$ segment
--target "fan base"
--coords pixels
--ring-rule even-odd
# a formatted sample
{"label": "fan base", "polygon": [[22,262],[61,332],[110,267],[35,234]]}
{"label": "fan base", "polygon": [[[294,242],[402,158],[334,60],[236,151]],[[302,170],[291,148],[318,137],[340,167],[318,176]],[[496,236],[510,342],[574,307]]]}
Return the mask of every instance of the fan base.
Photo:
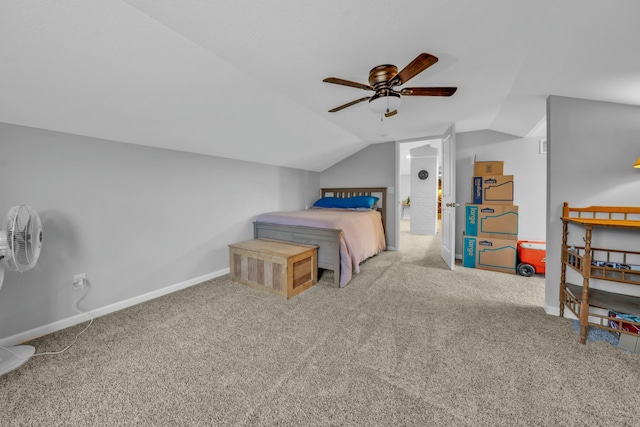
{"label": "fan base", "polygon": [[379,89],[379,87],[388,87],[388,83],[392,78],[396,76],[398,72],[398,68],[395,66],[390,64],[386,64],[377,66],[372,69],[369,74],[369,84],[375,89]]}
{"label": "fan base", "polygon": [[28,345],[20,345],[7,348],[0,348],[0,376],[17,368],[26,362],[35,352],[35,347]]}

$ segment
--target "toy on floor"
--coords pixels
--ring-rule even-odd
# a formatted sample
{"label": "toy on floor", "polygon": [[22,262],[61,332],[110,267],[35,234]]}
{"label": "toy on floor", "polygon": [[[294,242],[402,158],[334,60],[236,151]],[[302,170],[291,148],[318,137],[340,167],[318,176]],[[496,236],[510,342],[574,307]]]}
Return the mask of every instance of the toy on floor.
{"label": "toy on floor", "polygon": [[520,240],[517,243],[518,264],[516,269],[519,274],[526,277],[530,277],[536,274],[545,274],[546,270],[546,242]]}

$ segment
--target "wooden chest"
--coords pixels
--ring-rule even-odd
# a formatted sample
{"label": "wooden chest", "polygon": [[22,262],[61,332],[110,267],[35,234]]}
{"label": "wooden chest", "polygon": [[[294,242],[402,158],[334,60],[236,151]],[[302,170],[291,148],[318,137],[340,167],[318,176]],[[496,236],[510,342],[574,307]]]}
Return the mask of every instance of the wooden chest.
{"label": "wooden chest", "polygon": [[317,283],[318,278],[317,255],[317,246],[313,246],[266,239],[258,239],[229,245],[230,251],[230,275],[233,282],[239,283],[253,288],[270,292],[288,299],[302,292]]}

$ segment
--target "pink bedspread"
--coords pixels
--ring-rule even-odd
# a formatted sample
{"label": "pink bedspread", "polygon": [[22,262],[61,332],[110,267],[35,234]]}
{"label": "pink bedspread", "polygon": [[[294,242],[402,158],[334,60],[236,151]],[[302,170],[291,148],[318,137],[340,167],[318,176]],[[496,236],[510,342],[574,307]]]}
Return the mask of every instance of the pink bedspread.
{"label": "pink bedspread", "polygon": [[353,273],[360,273],[359,264],[366,259],[377,254],[386,248],[385,236],[379,211],[355,211],[344,209],[310,209],[301,211],[275,212],[261,214],[256,218],[256,222],[335,229],[341,230],[340,237],[340,262],[341,266],[340,287],[344,287],[350,280]]}

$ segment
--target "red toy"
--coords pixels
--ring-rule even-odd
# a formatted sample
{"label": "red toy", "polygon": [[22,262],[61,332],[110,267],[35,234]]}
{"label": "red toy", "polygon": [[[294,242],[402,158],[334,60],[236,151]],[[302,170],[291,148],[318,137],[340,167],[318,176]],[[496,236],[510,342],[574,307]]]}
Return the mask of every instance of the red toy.
{"label": "red toy", "polygon": [[537,273],[541,274],[545,274],[546,270],[546,242],[519,240],[517,243],[518,260],[517,269],[518,274],[526,277],[530,277]]}

